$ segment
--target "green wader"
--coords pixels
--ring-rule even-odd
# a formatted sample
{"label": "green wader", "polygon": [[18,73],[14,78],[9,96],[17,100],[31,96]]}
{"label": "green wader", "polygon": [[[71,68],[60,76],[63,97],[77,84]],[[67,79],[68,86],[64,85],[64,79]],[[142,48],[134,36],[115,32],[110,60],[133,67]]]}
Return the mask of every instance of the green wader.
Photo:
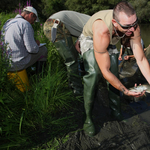
{"label": "green wader", "polygon": [[95,128],[92,119],[92,115],[93,103],[95,98],[96,92],[98,85],[99,81],[102,76],[101,72],[99,68],[95,59],[94,52],[92,48],[91,50],[89,50],[83,54],[84,68],[86,72],[87,73],[83,76],[84,88],[84,104],[86,116],[86,119],[83,128],[86,134],[88,134],[90,136],[94,136],[95,134]]}
{"label": "green wader", "polygon": [[[61,21],[57,27],[56,38],[54,44],[57,50],[64,60],[64,64],[66,65],[68,73],[68,80],[71,87],[72,88],[75,95],[83,95],[83,87],[81,77],[79,76],[78,65],[78,55],[79,57],[77,50],[76,50],[73,42],[72,37],[69,31]],[[44,33],[49,40],[52,41],[51,34],[52,36],[52,28],[54,24],[55,20],[56,19],[48,19],[44,24]]]}
{"label": "green wader", "polygon": [[[123,118],[121,114],[121,108],[120,95],[120,91],[115,88],[110,84],[109,85],[109,97],[110,103],[109,101],[111,112],[112,117],[116,118],[118,120],[122,120]],[[111,65],[110,70],[119,80],[118,65],[118,59],[119,53],[117,54],[111,54],[110,57]]]}
{"label": "green wader", "polygon": [[76,50],[72,40],[72,38],[73,37],[69,36],[68,35],[66,39],[62,39],[55,42],[54,44],[57,50],[64,60],[64,62],[67,68],[68,74],[68,80],[70,84],[70,85],[73,89],[74,94],[77,95],[82,95],[83,93],[83,87],[81,77],[79,76],[78,63],[78,55],[79,57],[77,50]]}
{"label": "green wader", "polygon": [[[94,136],[95,134],[95,129],[94,124],[92,120],[92,114],[93,104],[97,90],[98,84],[102,76],[101,72],[99,68],[95,59],[94,53],[93,49],[91,50],[89,50],[83,54],[84,66],[86,73],[87,74],[83,76],[84,88],[84,104],[86,116],[86,119],[83,128],[86,134],[87,134],[90,136]],[[119,91],[110,85],[109,84],[110,89],[109,91],[110,107],[112,111],[112,115],[115,117],[119,118],[121,109],[120,108],[120,100]],[[111,69],[112,73],[116,75],[118,78],[118,54],[113,54],[110,56],[111,62]]]}

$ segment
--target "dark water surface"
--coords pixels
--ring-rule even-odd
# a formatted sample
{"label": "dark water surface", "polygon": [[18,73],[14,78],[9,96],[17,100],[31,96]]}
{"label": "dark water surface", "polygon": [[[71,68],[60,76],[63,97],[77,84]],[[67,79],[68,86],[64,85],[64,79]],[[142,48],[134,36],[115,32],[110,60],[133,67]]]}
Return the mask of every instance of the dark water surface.
{"label": "dark water surface", "polygon": [[150,29],[150,24],[142,24],[140,25],[141,31],[141,36],[144,42],[146,48],[150,43],[150,31],[149,33]]}

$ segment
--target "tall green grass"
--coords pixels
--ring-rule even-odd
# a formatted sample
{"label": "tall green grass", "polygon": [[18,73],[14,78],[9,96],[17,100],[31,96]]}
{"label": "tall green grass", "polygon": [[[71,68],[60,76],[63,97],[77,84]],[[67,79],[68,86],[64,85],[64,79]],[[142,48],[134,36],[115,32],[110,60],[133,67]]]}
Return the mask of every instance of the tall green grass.
{"label": "tall green grass", "polygon": [[4,24],[7,20],[15,17],[17,15],[15,13],[11,13],[7,14],[3,12],[1,13],[0,14],[0,30]]}
{"label": "tall green grass", "polygon": [[[77,127],[76,121],[74,118],[75,115],[74,110],[74,106],[78,104],[78,99],[72,96],[72,91],[68,88],[67,77],[67,73],[62,59],[57,52],[57,51],[51,42],[44,36],[42,28],[43,24],[39,23],[32,26],[35,30],[35,38],[46,44],[48,51],[48,58],[46,68],[41,74],[41,79],[35,74],[31,75],[29,79],[31,84],[30,90],[23,93],[19,91],[12,82],[8,80],[6,67],[0,65],[1,74],[5,78],[0,78],[0,82],[3,86],[0,87],[0,149],[23,150],[32,149],[39,149],[38,147],[47,142],[49,143],[49,147],[53,146],[49,142],[66,134],[70,131],[75,130]],[[1,23],[1,27],[7,19],[12,16],[14,17],[17,14],[2,14],[1,12],[0,17]],[[0,64],[4,61],[1,56]],[[56,140],[52,143],[57,145]],[[1,48],[0,50],[1,54],[2,52]]]}

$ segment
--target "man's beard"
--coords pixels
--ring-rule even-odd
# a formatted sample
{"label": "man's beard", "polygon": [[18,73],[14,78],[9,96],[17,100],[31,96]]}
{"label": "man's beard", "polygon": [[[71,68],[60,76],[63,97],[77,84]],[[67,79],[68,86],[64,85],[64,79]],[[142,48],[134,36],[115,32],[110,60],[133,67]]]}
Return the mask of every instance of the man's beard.
{"label": "man's beard", "polygon": [[128,36],[128,35],[125,36],[130,37],[134,36],[134,34],[131,30],[132,33]]}
{"label": "man's beard", "polygon": [[[119,36],[123,36],[124,34],[128,37],[130,37],[134,36],[134,32],[133,31],[129,31],[132,32],[129,36],[126,34],[130,29],[130,28],[125,32],[124,33],[118,30],[117,31],[117,32]],[[134,31],[137,29],[138,25],[137,24],[134,28]]]}
{"label": "man's beard", "polygon": [[119,39],[123,38],[125,35],[125,33],[120,32],[122,31],[116,30],[115,26],[114,25],[115,36]]}
{"label": "man's beard", "polygon": [[114,27],[115,33],[118,39],[119,38],[120,39],[126,36],[126,37],[130,37],[134,36],[134,34],[131,30],[130,32],[132,32],[129,36],[125,34],[129,31],[127,30],[126,32],[122,32],[118,30],[115,29],[115,27]]}

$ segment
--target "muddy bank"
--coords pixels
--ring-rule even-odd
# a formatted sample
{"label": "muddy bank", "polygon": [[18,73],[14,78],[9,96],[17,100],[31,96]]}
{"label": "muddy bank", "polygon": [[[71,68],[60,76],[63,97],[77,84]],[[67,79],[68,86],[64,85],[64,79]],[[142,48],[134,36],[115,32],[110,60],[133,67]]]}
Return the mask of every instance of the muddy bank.
{"label": "muddy bank", "polygon": [[112,150],[149,150],[150,148],[150,106],[149,108],[150,104],[149,98],[150,100],[150,95],[147,95],[147,97],[144,97],[137,102],[127,102],[125,98],[123,96],[122,99],[122,113],[124,117],[124,120],[120,121],[121,122],[114,120],[110,117],[110,112],[109,108],[102,105],[102,101],[100,100],[96,100],[93,111],[93,116],[95,125],[97,132],[97,134],[93,137],[91,137],[87,136],[81,128],[74,132],[70,133],[67,142],[63,143],[63,141],[58,148],[58,150]]}
{"label": "muddy bank", "polygon": [[[82,127],[77,130],[77,131],[70,133],[67,142],[63,143],[61,143],[58,149],[59,150],[115,150],[150,150],[150,94],[145,94],[147,95],[139,98],[127,97],[123,95],[121,95],[121,108],[124,119],[122,121],[118,121],[112,118],[110,114],[108,94],[107,87],[105,86],[100,86],[99,88],[98,95],[95,101],[94,105],[93,114],[93,118],[96,129],[97,134],[93,137],[90,137],[86,135],[82,129]],[[126,86],[130,87],[134,85],[135,81],[135,77],[134,76],[134,80],[129,78],[125,80],[126,84]],[[136,78],[137,82],[144,83],[145,81],[138,72],[138,78]],[[134,75],[137,77],[137,74]]]}

